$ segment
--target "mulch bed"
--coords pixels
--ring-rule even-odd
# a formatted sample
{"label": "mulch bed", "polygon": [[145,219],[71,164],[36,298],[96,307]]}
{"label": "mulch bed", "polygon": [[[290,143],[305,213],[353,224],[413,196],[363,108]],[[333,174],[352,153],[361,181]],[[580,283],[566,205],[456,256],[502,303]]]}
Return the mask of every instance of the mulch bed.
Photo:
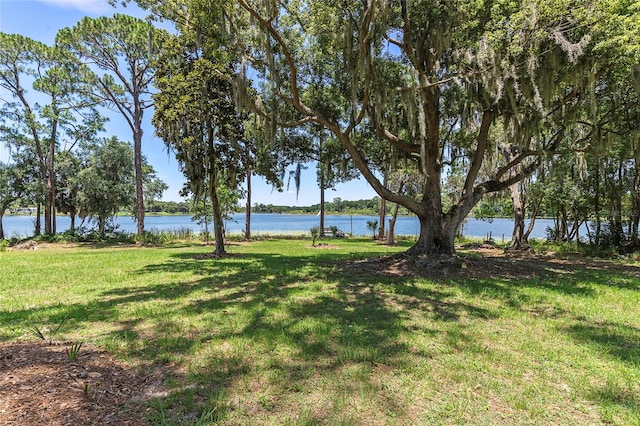
{"label": "mulch bed", "polygon": [[52,343],[38,341],[0,344],[0,425],[148,425],[148,412],[140,409],[148,395],[148,390],[153,387],[155,378],[144,376],[98,348],[86,344],[82,346],[77,357],[72,362],[67,352],[73,343]]}

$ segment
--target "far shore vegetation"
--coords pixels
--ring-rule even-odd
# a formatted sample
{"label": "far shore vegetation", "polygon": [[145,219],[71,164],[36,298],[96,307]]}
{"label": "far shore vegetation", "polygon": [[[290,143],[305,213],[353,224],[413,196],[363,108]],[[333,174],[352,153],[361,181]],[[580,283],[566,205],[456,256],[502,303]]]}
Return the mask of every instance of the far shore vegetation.
{"label": "far shore vegetation", "polygon": [[[325,201],[324,206],[325,214],[333,215],[348,214],[359,215],[378,216],[382,207],[381,198],[377,196],[370,199],[352,200],[343,200],[337,197],[330,201]],[[471,216],[482,217],[513,217],[513,209],[511,201],[506,193],[499,197],[482,202],[473,212]],[[146,215],[187,215],[192,213],[193,207],[192,201],[167,201],[151,200],[146,207]],[[306,206],[287,206],[259,203],[254,203],[251,208],[251,213],[290,214],[317,214],[321,207],[319,203]],[[14,206],[7,210],[7,215],[31,215],[35,214],[35,207],[24,207]],[[385,203],[385,210],[387,215],[392,215],[394,208],[394,203]],[[241,213],[245,211],[245,206],[239,205],[227,213]],[[412,213],[405,208],[399,207],[398,215],[411,215]],[[120,210],[120,215],[131,215],[131,211]]]}

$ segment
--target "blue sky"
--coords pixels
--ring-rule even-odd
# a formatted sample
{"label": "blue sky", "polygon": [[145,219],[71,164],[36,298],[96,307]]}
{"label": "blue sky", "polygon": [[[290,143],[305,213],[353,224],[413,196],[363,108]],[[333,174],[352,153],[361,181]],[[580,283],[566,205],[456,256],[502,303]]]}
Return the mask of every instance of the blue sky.
{"label": "blue sky", "polygon": [[[94,17],[116,13],[126,13],[142,17],[146,14],[134,6],[114,8],[109,5],[107,0],[0,0],[0,31],[7,33],[18,33],[48,44],[52,44],[58,29],[75,25],[83,16]],[[143,152],[162,179],[170,186],[163,196],[163,200],[182,201],[178,193],[183,185],[184,179],[172,155],[168,154],[161,140],[154,136],[153,127],[149,124],[153,112],[147,110],[143,141]],[[309,163],[307,170],[303,171],[301,189],[297,200],[295,192],[291,190],[280,193],[274,190],[259,177],[255,177],[252,183],[253,190],[252,202],[265,204],[301,206],[319,203],[320,193],[316,183],[315,166]],[[356,181],[339,185],[334,190],[328,190],[325,198],[329,201],[336,197],[348,200],[369,199],[376,195],[365,181]],[[116,114],[106,114],[111,120],[105,124],[106,130],[104,136],[117,135],[121,140],[132,141],[131,134],[123,118]],[[4,147],[0,147],[0,161],[7,161],[7,153]],[[0,97],[5,97],[3,92]]]}

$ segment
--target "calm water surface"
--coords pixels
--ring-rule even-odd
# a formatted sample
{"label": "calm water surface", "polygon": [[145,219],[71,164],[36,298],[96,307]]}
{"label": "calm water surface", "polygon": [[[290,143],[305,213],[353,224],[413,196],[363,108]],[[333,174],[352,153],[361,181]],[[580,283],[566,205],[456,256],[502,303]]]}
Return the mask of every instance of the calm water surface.
{"label": "calm water surface", "polygon": [[[319,225],[319,217],[312,215],[269,214],[252,214],[251,219],[252,234],[256,236],[281,233],[291,233],[300,234],[307,233],[313,227]],[[513,228],[513,219],[494,219],[490,222],[471,218],[464,225],[463,234],[467,236],[485,237],[490,233],[495,240],[510,239]],[[145,230],[169,231],[188,228],[196,232],[204,231],[204,227],[191,220],[191,215],[180,215],[176,216],[146,216],[145,221]],[[327,215],[325,219],[325,227],[336,226],[345,232],[356,236],[371,235],[367,227],[367,221],[378,220],[378,217],[357,215],[345,215],[341,216]],[[6,237],[20,236],[25,237],[33,235],[35,216],[5,216],[3,222]],[[417,236],[419,232],[419,222],[415,216],[402,216],[397,219],[395,230],[396,235],[410,235]],[[227,233],[236,234],[243,232],[245,224],[245,214],[234,214],[231,220],[226,221]],[[537,219],[531,238],[546,238],[546,228],[554,226],[550,219]],[[131,217],[117,217],[116,222],[120,231],[131,232],[136,232],[136,223]],[[57,232],[63,232],[70,227],[70,217],[61,215],[57,217]],[[80,226],[81,221],[76,219],[76,226]],[[91,227],[94,223],[84,224]]]}

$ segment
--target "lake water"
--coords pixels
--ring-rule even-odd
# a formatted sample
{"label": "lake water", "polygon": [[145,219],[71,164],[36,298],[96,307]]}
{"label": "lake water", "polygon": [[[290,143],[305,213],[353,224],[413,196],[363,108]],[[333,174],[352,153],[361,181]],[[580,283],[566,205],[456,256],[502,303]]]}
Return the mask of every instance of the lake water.
{"label": "lake water", "polygon": [[[319,225],[319,217],[311,215],[269,214],[252,214],[252,236],[283,234],[307,234],[312,227]],[[462,229],[465,236],[486,237],[490,232],[495,241],[509,240],[513,229],[513,219],[493,219],[492,222],[469,218]],[[180,215],[176,216],[146,216],[145,221],[145,230],[169,231],[188,228],[196,232],[204,231],[204,227],[192,221],[190,215]],[[328,214],[325,218],[325,228],[336,226],[345,232],[356,236],[371,235],[367,227],[367,221],[378,220],[378,217],[357,215],[347,215],[337,216]],[[5,216],[3,221],[5,236],[10,237],[26,237],[33,234],[35,216]],[[395,230],[396,235],[404,235],[415,236],[419,235],[419,223],[417,218],[413,216],[402,216],[397,219]],[[231,220],[226,221],[226,229],[229,234],[237,234],[242,233],[245,225],[245,214],[234,214]],[[537,219],[531,238],[546,238],[546,228],[554,226],[550,219]],[[132,217],[116,217],[119,231],[136,233],[136,225]],[[61,215],[57,217],[57,232],[63,232],[70,227],[70,217]],[[75,226],[79,226],[81,221],[77,220]],[[586,234],[581,229],[581,235]]]}

